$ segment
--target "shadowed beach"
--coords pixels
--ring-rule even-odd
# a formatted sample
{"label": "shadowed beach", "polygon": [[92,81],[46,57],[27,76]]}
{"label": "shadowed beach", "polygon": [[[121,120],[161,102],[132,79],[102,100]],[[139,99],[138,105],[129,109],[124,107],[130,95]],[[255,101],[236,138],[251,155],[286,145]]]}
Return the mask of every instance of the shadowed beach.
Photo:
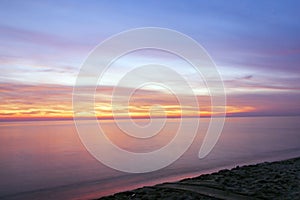
{"label": "shadowed beach", "polygon": [[147,199],[151,200],[158,199],[229,199],[233,200],[252,199],[299,199],[300,193],[300,157],[287,160],[274,162],[266,162],[254,165],[246,165],[241,167],[237,166],[231,170],[225,169],[215,173],[202,175],[197,177],[185,179],[177,182],[172,182],[160,184],[153,186],[140,188],[135,190],[118,193],[110,196],[100,198],[101,200],[124,199]]}

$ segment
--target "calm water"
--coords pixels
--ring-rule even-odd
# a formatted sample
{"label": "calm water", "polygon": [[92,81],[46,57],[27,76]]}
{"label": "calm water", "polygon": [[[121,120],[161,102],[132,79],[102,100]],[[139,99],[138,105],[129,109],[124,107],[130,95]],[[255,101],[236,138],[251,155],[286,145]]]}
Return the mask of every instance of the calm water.
{"label": "calm water", "polygon": [[[73,121],[10,122],[0,122],[0,199],[7,199],[54,199],[80,199],[93,198],[145,185],[150,185],[165,181],[171,181],[186,177],[193,176],[217,170],[221,168],[264,161],[269,161],[300,156],[300,117],[245,117],[243,118],[228,118],[221,136],[213,151],[205,158],[200,161],[197,156],[204,135],[208,125],[209,119],[202,119],[196,140],[185,154],[173,164],[156,172],[141,174],[128,174],[111,169],[101,164],[89,154],[79,140]],[[132,139],[124,134],[108,120],[104,122],[104,129],[110,139],[119,146],[130,151],[141,152],[151,151],[165,145],[173,136],[174,131],[177,127],[178,119],[170,119],[162,133],[148,140]],[[89,122],[86,120],[87,133],[89,129]],[[121,123],[128,123],[124,119]],[[138,121],[142,123],[143,119]]]}

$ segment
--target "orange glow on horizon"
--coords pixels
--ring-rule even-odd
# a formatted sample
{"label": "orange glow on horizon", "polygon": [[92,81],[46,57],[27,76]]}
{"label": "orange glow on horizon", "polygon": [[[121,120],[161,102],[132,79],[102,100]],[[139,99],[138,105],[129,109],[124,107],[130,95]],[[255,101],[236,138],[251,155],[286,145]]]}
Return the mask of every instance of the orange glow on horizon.
{"label": "orange glow on horizon", "polygon": [[[22,85],[2,84],[1,92],[4,97],[0,99],[0,120],[29,119],[73,119],[72,96],[72,87],[68,86],[52,85]],[[182,108],[177,101],[176,97],[168,94],[160,93],[156,91],[141,91],[141,94],[135,95],[132,97],[128,105],[123,104],[122,97],[119,102],[115,102],[114,107],[114,116],[112,110],[112,105],[110,97],[112,91],[111,87],[97,89],[94,109],[93,113],[82,114],[82,118],[96,117],[101,119],[117,117],[118,118],[134,118],[165,117],[204,117],[217,116],[223,113],[212,113],[209,96],[198,96],[199,110],[190,105],[184,105]],[[248,113],[256,110],[255,106],[236,104],[232,102],[226,108],[228,114]],[[85,110],[84,105],[81,110]],[[188,95],[185,99],[189,99]]]}
{"label": "orange glow on horizon", "polygon": [[[206,110],[195,112],[191,112],[185,111],[183,116],[181,109],[179,108],[176,110],[169,110],[166,108],[161,112],[151,112],[135,110],[128,113],[115,113],[113,114],[111,110],[100,111],[96,112],[95,116],[100,119],[121,118],[141,118],[158,117],[156,118],[165,117],[173,118],[186,117],[204,117],[217,116],[222,113],[216,113],[212,114],[212,112]],[[38,108],[26,110],[27,109],[20,109],[14,112],[10,110],[1,110],[0,116],[0,120],[19,119],[39,119],[37,118],[46,119],[73,119],[73,112],[70,106],[65,106],[60,110],[42,107],[39,110]],[[255,110],[255,107],[246,106],[242,107],[234,106],[227,106],[226,109],[227,110],[226,114],[234,114],[250,112]],[[95,117],[91,115],[83,115],[82,118]]]}

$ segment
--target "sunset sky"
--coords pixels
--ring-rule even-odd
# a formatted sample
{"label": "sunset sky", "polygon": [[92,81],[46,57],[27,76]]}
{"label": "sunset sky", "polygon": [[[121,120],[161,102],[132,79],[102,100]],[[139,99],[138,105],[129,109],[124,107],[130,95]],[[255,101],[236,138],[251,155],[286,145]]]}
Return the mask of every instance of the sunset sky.
{"label": "sunset sky", "polygon": [[[224,83],[227,96],[227,111],[229,116],[300,115],[300,1],[170,1],[26,1],[18,1],[0,0],[0,119],[33,118],[65,118],[72,117],[72,91],[79,69],[91,50],[102,41],[111,36],[125,30],[142,27],[161,27],[177,30],[193,38],[205,48],[216,64]],[[134,96],[130,106],[120,105],[121,110],[129,109],[131,116],[140,117],[147,116],[152,104],[160,104],[165,108],[167,115],[174,116],[180,115],[180,110],[175,97],[158,90],[144,88]],[[114,81],[122,74],[124,70],[130,68],[136,60],[143,61],[146,55],[156,56],[155,53],[133,55],[118,65],[107,74],[102,86],[97,89],[96,104],[96,112],[99,117],[111,117],[109,97],[112,90]],[[196,83],[192,87],[198,97],[201,110],[199,113],[191,112],[190,115],[210,115],[210,101],[206,90],[196,84],[198,79],[193,72],[177,60],[160,54],[162,62],[171,61],[174,67],[185,73],[186,78]],[[169,79],[171,84],[176,84],[176,80]]]}

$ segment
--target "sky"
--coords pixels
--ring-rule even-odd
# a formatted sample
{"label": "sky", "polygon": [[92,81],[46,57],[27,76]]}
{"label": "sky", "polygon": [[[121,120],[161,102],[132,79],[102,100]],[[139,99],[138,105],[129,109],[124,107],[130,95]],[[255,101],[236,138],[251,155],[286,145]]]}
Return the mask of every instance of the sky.
{"label": "sky", "polygon": [[[158,27],[172,29],[183,33],[192,38],[204,47],[215,63],[224,82],[227,98],[227,116],[262,116],[285,115],[300,115],[300,22],[299,1],[273,1],[269,0],[261,1],[157,1],[91,1],[37,1],[0,0],[0,119],[37,118],[65,118],[72,117],[72,91],[80,68],[91,51],[100,43],[111,36],[130,29],[144,27]],[[134,54],[116,63],[114,68],[109,71],[101,86],[97,88],[95,112],[98,117],[111,117],[111,105],[110,98],[115,81],[136,62],[143,61],[149,57],[154,57],[162,62],[169,62],[189,79],[198,98],[201,109],[196,112],[189,112],[193,116],[198,115],[207,116],[211,114],[209,97],[206,90],[199,83],[199,79],[192,70],[177,58],[157,52],[146,52]],[[168,116],[179,116],[181,112],[175,97],[160,89],[142,88],[133,97],[129,105],[119,105],[120,113],[129,109],[131,116],[148,116],[153,104],[161,105]],[[177,80],[167,79],[171,84],[176,85]],[[156,116],[160,116],[160,112],[156,112]],[[129,89],[125,87],[124,91]]]}

